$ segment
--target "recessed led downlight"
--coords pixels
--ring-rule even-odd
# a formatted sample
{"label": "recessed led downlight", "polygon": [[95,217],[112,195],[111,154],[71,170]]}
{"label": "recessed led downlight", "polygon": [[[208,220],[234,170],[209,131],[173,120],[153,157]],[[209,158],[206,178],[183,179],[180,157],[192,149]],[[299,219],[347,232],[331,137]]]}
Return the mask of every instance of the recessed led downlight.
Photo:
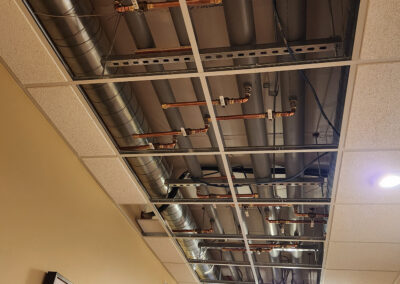
{"label": "recessed led downlight", "polygon": [[383,177],[382,177],[380,181],[379,182],[379,186],[383,188],[392,188],[400,185],[400,176],[398,175],[387,175]]}

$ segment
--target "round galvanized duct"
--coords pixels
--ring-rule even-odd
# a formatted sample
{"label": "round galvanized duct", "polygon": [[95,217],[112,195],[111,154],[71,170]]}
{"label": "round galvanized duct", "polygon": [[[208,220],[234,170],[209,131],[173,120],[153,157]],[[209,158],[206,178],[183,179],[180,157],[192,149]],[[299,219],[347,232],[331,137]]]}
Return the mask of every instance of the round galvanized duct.
{"label": "round galvanized duct", "polygon": [[[34,1],[30,3],[34,11],[41,13],[39,19],[55,45],[75,76],[81,75],[90,76],[108,75],[112,73],[109,69],[103,67],[101,63],[102,58],[109,52],[110,44],[100,24],[99,20],[95,17],[48,17],[42,14],[60,15],[86,15],[94,12],[89,0],[85,1],[64,0],[56,1],[44,0],[42,1]],[[86,85],[82,87],[96,110],[115,139],[120,146],[128,146],[148,144],[148,139],[133,139],[132,134],[136,133],[151,132],[129,84],[122,84],[108,83],[106,84]],[[139,179],[152,197],[161,197],[166,195],[168,190],[164,183],[169,178],[170,172],[167,165],[161,157],[142,157],[129,159]],[[162,214],[172,229],[185,229],[190,230],[198,228],[188,207],[180,205],[170,205]],[[179,241],[187,256],[202,259],[207,259],[209,255],[198,247],[198,240],[186,240]],[[214,266],[203,264],[197,264],[193,267],[201,278],[216,280],[216,275]]]}
{"label": "round galvanized duct", "polygon": [[[254,44],[256,40],[252,1],[244,0],[224,0],[224,9],[228,33],[231,45],[236,46]],[[248,84],[252,85],[253,93],[248,102],[242,105],[243,114],[260,113],[264,112],[264,105],[262,93],[262,87],[260,74],[245,74],[236,76],[239,89],[241,89],[243,85]],[[261,119],[245,120],[246,132],[249,146],[268,146],[265,120]],[[264,154],[251,155],[252,164],[255,178],[265,178],[270,176],[270,171],[271,167],[268,155]],[[274,207],[268,207],[267,211],[261,210],[265,233],[271,235],[278,235],[278,230],[277,226],[266,221],[266,218],[275,219],[276,215]],[[234,65],[255,65],[257,62],[257,58],[244,58],[234,60]],[[272,198],[271,190],[266,186],[257,186],[260,197],[265,198]],[[273,275],[274,283],[281,283],[283,279],[282,270],[273,268]],[[270,254],[271,262],[279,262],[279,253],[272,250]]]}

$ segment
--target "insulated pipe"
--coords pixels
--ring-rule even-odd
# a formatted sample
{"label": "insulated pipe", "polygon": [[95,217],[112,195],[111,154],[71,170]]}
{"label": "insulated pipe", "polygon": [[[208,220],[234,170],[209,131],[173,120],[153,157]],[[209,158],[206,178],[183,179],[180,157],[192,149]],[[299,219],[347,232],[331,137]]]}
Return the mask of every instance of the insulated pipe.
{"label": "insulated pipe", "polygon": [[[102,67],[101,60],[109,52],[110,44],[101,27],[99,19],[95,17],[47,17],[42,15],[39,18],[42,25],[46,30],[60,53],[75,75],[89,75],[98,76],[111,74],[111,70]],[[129,84],[105,83],[107,84],[86,85],[82,87],[116,141],[121,146],[136,146],[149,144],[149,139],[133,139],[132,134],[137,133],[150,132],[148,125],[132,91]],[[129,159],[132,166],[140,181],[152,197],[161,197],[167,195],[168,189],[164,182],[170,175],[167,165],[162,157],[139,157]],[[76,1],[72,0],[52,1],[48,0],[31,1],[32,9],[37,12],[54,15],[85,15],[94,13],[89,0]],[[198,228],[188,206],[174,204],[169,206],[162,214],[172,229],[188,230]],[[198,247],[199,240],[187,239],[179,241],[188,257],[194,257],[205,260],[209,259],[209,254]],[[194,268],[201,278],[216,280],[216,271],[214,266],[206,264],[193,264]],[[144,41],[149,37],[144,36]]]}
{"label": "insulated pipe", "polygon": [[[290,99],[296,99],[297,102],[296,115],[283,120],[284,139],[285,145],[304,145],[305,93],[305,87],[304,82],[297,71],[288,71],[286,72],[281,72],[280,81],[281,96],[283,109],[287,108]],[[289,42],[294,41],[306,40],[306,0],[277,0],[277,9],[286,37]],[[289,177],[297,173],[303,169],[304,165],[304,157],[303,153],[290,153],[285,155],[285,163],[286,173]],[[288,186],[288,198],[301,198],[301,191],[295,186]],[[290,234],[293,235],[297,234],[301,236],[304,232],[304,226],[301,224],[294,224],[290,226]],[[294,283],[303,283],[303,274],[301,270],[293,270],[293,279]],[[300,262],[302,257],[301,251],[292,253],[295,263]],[[296,219],[293,208],[289,208],[289,219]],[[288,57],[282,57],[281,60],[293,60]]]}
{"label": "insulated pipe", "polygon": [[[170,8],[171,15],[177,35],[179,42],[181,46],[190,46],[190,41],[187,34],[183,17],[180,8]],[[191,80],[195,95],[198,101],[205,101],[203,90],[199,78],[191,78]],[[218,149],[218,144],[212,124],[210,122],[209,129],[207,133],[210,140],[211,146]],[[223,162],[220,155],[214,157],[216,158],[218,169],[222,177],[223,176],[227,176]],[[241,279],[239,272],[239,268],[231,266],[228,267],[231,273],[233,280],[238,281]],[[234,261],[234,258],[232,252],[223,252],[222,256],[224,260],[229,261]],[[208,117],[209,113],[207,107],[208,106],[199,106],[201,113],[203,117]],[[190,62],[186,64],[188,69],[196,69],[195,63]],[[236,212],[234,208],[232,208],[232,213],[235,220],[236,220]],[[224,230],[215,230],[219,234],[224,234]],[[221,134],[221,130],[219,127],[220,132]]]}
{"label": "insulated pipe", "polygon": [[[137,48],[141,49],[146,48],[152,48],[155,46],[144,13],[130,13],[124,15],[130,31],[135,41]],[[175,99],[168,80],[156,80],[151,82],[161,104],[175,103]],[[170,109],[165,109],[164,112],[171,128],[178,129],[185,126],[179,109],[172,108]],[[202,172],[200,164],[196,156],[184,156],[185,163],[191,175],[195,178],[202,178]],[[217,210],[211,205],[205,205],[206,210],[213,223],[213,228],[216,233],[223,234],[223,227],[219,220]],[[190,139],[184,136],[177,136],[178,144],[181,148],[189,149],[193,148]],[[146,67],[147,71],[152,72],[163,71],[163,65],[150,65]],[[205,195],[209,194],[207,187],[203,185],[198,188],[200,193]],[[239,275],[236,269],[231,269],[233,277],[240,281]],[[233,259],[228,253],[225,259],[229,261]]]}
{"label": "insulated pipe", "polygon": [[[244,0],[224,0],[224,6],[225,16],[230,42],[232,46],[248,45],[255,44],[256,40],[252,1]],[[253,94],[247,103],[242,105],[243,114],[261,113],[264,112],[264,105],[262,93],[262,87],[260,74],[245,74],[236,76],[239,89],[246,84],[250,84],[253,90]],[[264,119],[259,119],[255,120],[245,120],[246,133],[248,138],[248,146],[267,146],[267,141],[266,124]],[[254,171],[255,178],[266,178],[270,176],[270,162],[267,154],[260,154],[258,155],[251,155],[251,158]],[[276,212],[274,207],[270,207],[266,210],[261,210],[265,234],[278,235],[278,227],[274,224],[266,223],[266,218],[276,219]],[[234,59],[234,65],[255,65],[257,62],[257,58]],[[267,186],[257,186],[261,198],[272,198],[271,189]],[[275,284],[283,281],[282,269],[273,268],[273,276]],[[279,262],[279,252],[271,251],[270,256],[271,262]]]}

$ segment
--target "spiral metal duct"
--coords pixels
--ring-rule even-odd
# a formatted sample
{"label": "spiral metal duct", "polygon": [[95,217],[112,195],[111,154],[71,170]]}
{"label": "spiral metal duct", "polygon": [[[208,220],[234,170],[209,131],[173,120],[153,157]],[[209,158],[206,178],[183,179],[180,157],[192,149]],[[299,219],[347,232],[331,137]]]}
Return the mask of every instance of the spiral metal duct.
{"label": "spiral metal duct", "polygon": [[[229,38],[232,46],[248,45],[255,44],[256,39],[255,34],[255,30],[252,1],[244,0],[224,0],[224,8]],[[239,90],[244,84],[250,84],[254,92],[246,104],[242,104],[242,110],[244,114],[260,113],[264,112],[264,104],[263,100],[261,78],[259,73],[253,74],[236,75]],[[253,120],[245,120],[246,132],[249,146],[268,146],[265,120],[261,119],[255,119]],[[266,178],[270,176],[270,171],[271,167],[268,155],[264,154],[259,154],[255,155],[251,155],[251,159],[254,171],[255,178]],[[263,220],[265,234],[274,235],[278,235],[278,230],[276,224],[272,224],[266,221],[266,218],[272,219],[276,219],[275,207],[269,207],[261,211]],[[257,58],[244,58],[234,60],[234,65],[255,65],[257,62]],[[271,190],[266,186],[257,186],[260,198],[272,198]],[[281,283],[283,279],[282,270],[273,267],[273,278],[276,283]],[[271,250],[270,256],[271,262],[279,262],[279,252]]]}
{"label": "spiral metal duct", "polygon": [[[108,75],[112,73],[108,68],[103,68],[101,61],[104,56],[108,54],[110,48],[110,44],[100,24],[99,20],[95,17],[47,17],[43,14],[62,15],[82,15],[93,14],[93,9],[89,0],[82,0],[78,1],[70,0],[54,1],[44,0],[42,1],[32,1],[31,5],[34,11],[40,13],[39,19],[73,73],[77,75]],[[86,85],[82,87],[112,135],[120,146],[131,146],[149,144],[148,139],[133,139],[132,134],[137,133],[150,132],[147,122],[129,84],[108,83],[91,86]],[[163,182],[171,176],[168,166],[161,157],[141,157],[130,159],[132,166],[143,185],[152,197],[166,196],[168,189]],[[198,229],[188,206],[180,205],[170,205],[162,214],[172,229],[187,230]],[[198,246],[198,240],[192,239],[179,240],[181,245],[187,257],[205,259],[209,258],[208,253],[201,250]],[[192,266],[200,277],[212,280],[216,280],[216,271],[214,266],[203,264],[196,264]]]}
{"label": "spiral metal duct", "polygon": [[[130,13],[125,15],[125,20],[138,48],[154,48],[155,46],[147,21],[143,13]],[[175,102],[175,98],[168,80],[158,80],[152,82],[153,87],[160,102],[162,104]],[[181,127],[185,128],[184,122],[179,109],[175,108],[164,110],[167,120],[172,129],[180,129]],[[200,164],[196,156],[183,156],[186,166],[192,177],[197,178],[202,178],[202,172]],[[212,220],[215,233],[220,234],[224,234],[223,227],[218,217],[217,209],[212,205],[204,205],[205,208],[209,216]],[[179,147],[187,149],[192,149],[193,147],[189,138],[184,136],[178,136],[178,143]],[[152,65],[146,66],[146,70],[150,72],[160,72],[164,70],[163,65]],[[233,280],[239,281],[240,279],[237,267],[229,266]],[[222,256],[225,261],[233,261],[233,257],[231,252],[223,252]],[[216,142],[216,140],[212,127],[210,128],[207,133],[211,140],[211,142]],[[197,97],[202,90],[197,78],[198,83],[194,82],[194,86]],[[198,188],[200,193],[205,195],[209,193],[207,187],[203,185]],[[178,37],[180,36],[180,41],[184,40],[181,33],[177,31]],[[189,39],[188,41],[180,45],[190,45]],[[180,27],[184,29],[184,25]],[[192,68],[196,66],[188,66]],[[186,31],[183,32],[186,36]],[[192,79],[192,82],[197,80]]]}
{"label": "spiral metal duct", "polygon": [[[289,107],[289,99],[295,99],[297,107],[295,116],[287,118],[283,120],[284,139],[285,145],[304,145],[304,139],[305,100],[305,85],[300,75],[297,71],[281,72],[280,83],[282,106],[283,110]],[[281,0],[276,2],[278,11],[286,37],[289,42],[305,40],[306,36],[306,19],[304,15],[306,15],[306,0]],[[287,153],[285,156],[285,167],[287,176],[293,176],[304,168],[304,153]],[[296,186],[288,186],[287,189],[288,198],[301,198],[301,189]],[[290,227],[290,235],[304,235],[304,225],[300,224],[292,224]],[[293,284],[304,283],[303,271],[294,269],[293,272]],[[296,251],[292,253],[294,263],[300,263],[302,258],[302,252]],[[289,219],[297,219],[292,208],[290,208],[288,214]],[[282,58],[282,60],[287,60],[287,58]]]}

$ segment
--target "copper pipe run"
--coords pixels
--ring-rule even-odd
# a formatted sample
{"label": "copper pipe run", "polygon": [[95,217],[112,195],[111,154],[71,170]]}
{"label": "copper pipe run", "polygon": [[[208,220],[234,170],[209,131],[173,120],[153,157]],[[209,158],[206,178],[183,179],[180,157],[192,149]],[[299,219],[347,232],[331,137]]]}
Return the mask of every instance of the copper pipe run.
{"label": "copper pipe run", "polygon": [[[291,106],[292,104],[291,110],[286,112],[276,112],[270,111],[266,113],[250,114],[235,115],[221,116],[217,116],[216,119],[218,121],[227,120],[248,119],[263,119],[267,118],[271,120],[275,118],[282,117],[288,117],[293,116],[295,115],[296,107],[295,101],[291,101]],[[212,118],[208,118],[208,122],[210,122]]]}
{"label": "copper pipe run", "polygon": [[[197,191],[197,197],[201,199],[209,199],[213,198],[220,199],[228,198],[232,198],[232,195],[230,194],[220,194],[222,195],[214,194],[209,194],[205,195],[199,194]],[[236,194],[237,198],[258,198],[258,194]]]}
{"label": "copper pipe run", "polygon": [[274,112],[274,118],[281,117],[290,117],[295,115],[296,109],[296,100],[291,100],[289,101],[290,105],[290,111],[282,112]]}
{"label": "copper pipe run", "polygon": [[317,213],[313,212],[313,209],[312,212],[298,212],[296,208],[294,212],[294,213],[296,217],[304,217],[313,219],[318,218],[328,218],[329,216],[329,214]]}
{"label": "copper pipe run", "polygon": [[211,227],[208,229],[201,229],[195,230],[197,229],[189,230],[172,230],[173,233],[188,233],[205,234],[209,234],[214,233],[214,230],[212,224]]}
{"label": "copper pipe run", "polygon": [[[248,102],[252,92],[252,88],[250,85],[246,85],[245,87],[244,85],[244,97],[240,98],[225,98],[221,95],[219,99],[213,100],[210,102],[214,105],[219,105],[223,106],[235,104],[242,104]],[[162,107],[164,109],[180,107],[195,106],[203,106],[207,105],[207,101],[193,101],[191,102],[185,102],[171,103],[163,104]]]}
{"label": "copper pipe run", "polygon": [[152,143],[144,145],[134,146],[120,147],[121,150],[126,151],[146,150],[163,149],[173,149],[175,148],[177,143],[177,140],[174,136],[173,142],[169,143],[163,143],[165,144],[159,143]]}
{"label": "copper pipe run", "polygon": [[[247,96],[242,98],[226,98],[214,100],[211,101],[213,105],[223,105],[221,106],[236,104],[242,104],[248,102],[250,95]],[[176,103],[164,104],[162,106],[163,109],[192,106],[203,106],[207,105],[206,101],[193,101],[189,102],[180,102]],[[224,103],[221,102],[223,101]]]}
{"label": "copper pipe run", "polygon": [[[146,11],[155,9],[164,8],[178,7],[180,6],[179,1],[173,1],[154,3],[141,2],[133,1],[136,2],[132,5],[124,5],[119,1],[114,1],[114,7],[116,12],[121,13],[139,11]],[[222,0],[186,0],[188,6],[214,5],[222,4]]]}
{"label": "copper pipe run", "polygon": [[150,133],[137,134],[133,134],[132,137],[137,139],[144,138],[150,138],[166,136],[187,136],[195,134],[203,133],[207,133],[210,124],[206,123],[204,128],[196,129],[191,129],[189,128],[185,129],[183,128],[179,131],[156,132]]}

